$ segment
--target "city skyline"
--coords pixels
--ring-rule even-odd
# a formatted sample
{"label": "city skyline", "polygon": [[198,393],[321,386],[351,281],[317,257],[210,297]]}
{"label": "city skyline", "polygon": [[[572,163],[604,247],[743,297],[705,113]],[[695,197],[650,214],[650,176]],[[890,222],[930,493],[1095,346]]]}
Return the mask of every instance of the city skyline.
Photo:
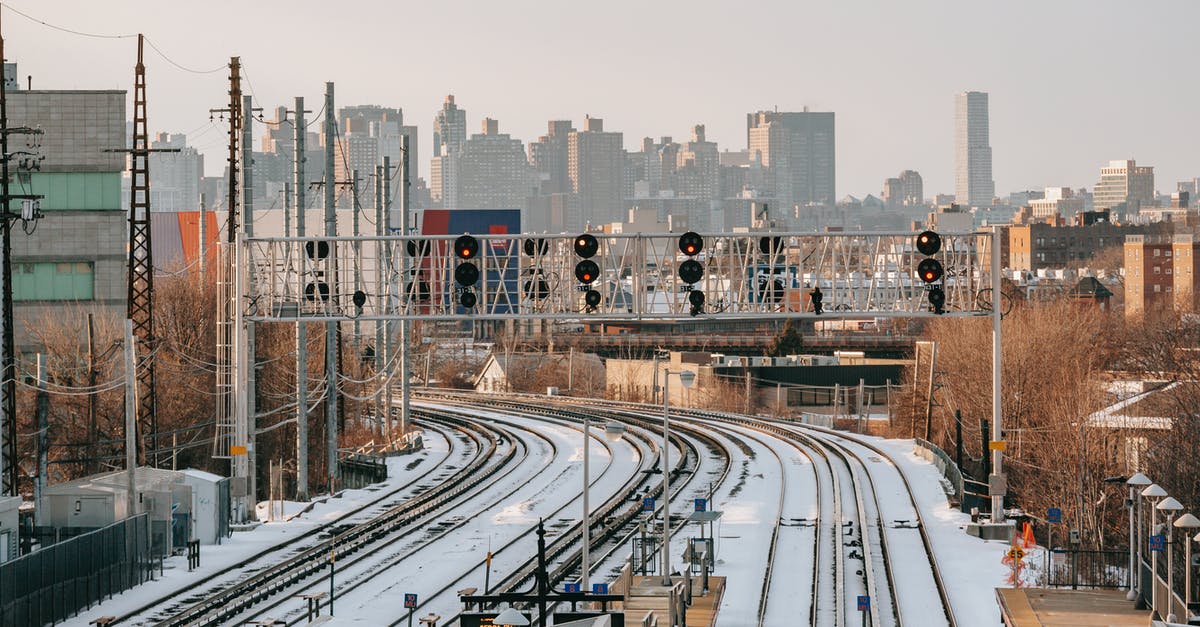
{"label": "city skyline", "polygon": [[[445,7],[421,4],[401,9],[377,2],[307,22],[270,3],[237,8],[239,19],[230,25],[222,15],[236,5],[220,1],[186,13],[156,11],[142,1],[107,6],[66,0],[55,4],[19,2],[5,4],[55,26],[100,34],[143,33],[175,62],[196,69],[216,69],[234,55],[242,57],[251,92],[264,109],[290,104],[296,94],[318,103],[324,80],[337,82],[339,106],[362,103],[401,108],[420,127],[421,141],[430,146],[432,117],[447,94],[454,93],[469,113],[468,129],[489,116],[526,145],[544,133],[547,120],[598,117],[624,136],[625,149],[636,149],[641,137],[682,136],[699,123],[722,150],[744,150],[744,114],[762,109],[830,111],[837,115],[838,196],[879,194],[885,179],[906,168],[923,173],[927,195],[954,191],[954,93],[976,90],[990,94],[996,193],[1055,186],[1092,187],[1096,169],[1111,160],[1130,158],[1157,166],[1159,191],[1168,191],[1200,170],[1191,149],[1200,139],[1186,106],[1195,90],[1165,58],[1190,58],[1195,46],[1185,25],[1200,17],[1200,6],[1181,1],[1134,7],[1116,3],[1012,3],[1002,7],[970,8],[953,3],[873,4],[865,19],[860,6],[778,6],[747,10],[710,4],[616,4],[611,12],[581,14],[570,8],[547,12],[529,3]],[[134,39],[91,39],[49,28],[8,10],[3,15],[8,57],[39,88],[131,88]],[[226,73],[197,74],[181,71],[148,49],[150,127],[157,132],[204,134],[196,143],[213,174],[223,137],[208,129],[207,109],[224,105]],[[669,43],[667,72],[644,72],[643,47],[618,43],[664,37]],[[1110,41],[1122,41],[1126,32],[1154,33],[1139,41],[1138,55],[1115,54]],[[1058,36],[1032,48],[1020,32],[1045,25],[1060,25]],[[404,22],[458,24],[455,34],[400,27]],[[823,27],[804,32],[804,47],[790,43],[799,31],[787,30],[800,18]],[[754,34],[754,46],[736,44],[721,33]],[[331,37],[330,47],[312,45],[324,33]],[[1139,120],[1138,124],[1112,125],[1123,116]],[[713,32],[713,37],[684,37],[687,32]],[[1121,89],[1113,89],[1112,75],[1123,76]],[[428,178],[428,159],[417,167]],[[264,26],[281,36],[264,37]],[[297,47],[283,37],[293,32]]]}

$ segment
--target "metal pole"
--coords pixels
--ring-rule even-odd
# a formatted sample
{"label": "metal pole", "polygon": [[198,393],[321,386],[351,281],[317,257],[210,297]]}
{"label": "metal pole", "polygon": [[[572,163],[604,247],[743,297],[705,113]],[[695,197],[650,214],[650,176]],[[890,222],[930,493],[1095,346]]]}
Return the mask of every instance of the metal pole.
{"label": "metal pole", "polygon": [[[385,233],[383,223],[384,215],[382,191],[385,179],[381,166],[376,165],[374,171],[375,175],[374,182],[375,236],[381,236]],[[382,385],[389,385],[388,378],[383,375],[383,324],[377,320],[374,324],[375,332],[374,357],[374,370],[376,378],[380,380]],[[381,393],[376,396],[374,401],[376,422],[385,442],[391,444],[390,420],[385,419],[384,395]],[[377,266],[383,268],[384,243],[376,242],[376,248],[375,253]],[[383,290],[379,290],[376,300],[377,311],[383,312],[387,296]],[[391,408],[386,408],[389,413]]]}
{"label": "metal pole", "polygon": [[[1002,348],[1001,321],[1002,316],[1001,281],[1001,270],[1000,257],[1001,253],[1000,228],[994,227],[992,233],[992,246],[991,256],[993,309],[992,313],[993,339],[992,354],[993,360],[992,405],[992,441],[999,441],[1003,439],[1001,402]],[[998,524],[1004,520],[1003,495],[995,493],[994,486],[989,486],[992,504],[991,521]],[[994,449],[991,453],[993,472],[997,477],[1003,477],[1002,464],[1002,451]]]}
{"label": "metal pole", "polygon": [[127,487],[126,504],[126,518],[134,516],[135,500],[136,435],[136,402],[137,396],[135,387],[136,377],[135,369],[136,357],[136,349],[133,336],[133,323],[132,319],[126,319],[124,332],[125,346],[125,374],[126,390],[125,409],[126,419],[125,424]]}
{"label": "metal pole", "polygon": [[207,220],[206,195],[201,193],[199,208],[199,240],[198,244],[199,256],[198,262],[200,275],[202,283],[206,283],[207,275]]}
{"label": "metal pole", "polygon": [[[245,465],[246,469],[248,501],[246,508],[248,520],[257,520],[256,507],[257,500],[256,417],[257,410],[256,375],[256,329],[254,321],[243,318],[245,326],[245,378],[244,409],[240,415],[244,415],[247,449]],[[246,237],[254,237],[253,202],[253,146],[252,123],[254,116],[251,95],[244,95],[242,111],[242,178],[243,232]],[[241,309],[240,304],[235,300],[234,306]],[[243,295],[240,291],[235,294],[235,298]],[[238,269],[239,277],[245,269]]]}
{"label": "metal pole", "polygon": [[[297,422],[296,435],[297,479],[296,497],[299,502],[309,501],[308,479],[309,475],[308,462],[309,441],[308,436],[307,379],[308,375],[307,352],[307,325],[300,316],[296,324],[296,418]],[[294,184],[296,220],[296,235],[302,238],[305,234],[306,183],[305,178],[305,150],[306,129],[303,97],[296,97],[294,103],[295,108],[294,141]],[[303,253],[298,251],[297,265],[302,269],[304,262]]]}
{"label": "metal pole", "polygon": [[[0,455],[0,495],[19,496],[16,439],[16,379],[14,337],[11,231],[14,218],[10,211],[9,131],[7,117],[7,101],[5,81],[0,80],[0,191],[3,197],[4,205],[0,212],[0,234],[2,241],[0,268],[0,291],[2,302],[0,310],[0,375]],[[0,58],[3,58],[3,37],[0,35]]]}
{"label": "metal pole", "polygon": [[[386,429],[390,432],[392,424],[393,397],[390,376],[394,369],[392,340],[393,322],[389,320],[382,323],[384,330],[383,336],[384,366],[388,375],[385,380],[389,381],[384,392]],[[389,155],[385,155],[383,159],[383,190],[384,219],[387,224],[383,234],[390,235],[393,227],[391,220],[391,164]],[[395,284],[393,274],[395,270],[394,247],[390,247],[384,250],[387,257],[383,260],[387,275],[386,281],[389,287]],[[393,292],[386,296],[385,311],[391,314],[395,300],[399,295]],[[401,436],[402,440],[406,435],[402,430]],[[406,255],[405,251],[401,251],[400,255]],[[403,398],[402,400],[402,417],[403,415]]]}
{"label": "metal pole", "polygon": [[[330,495],[336,491],[338,434],[337,429],[337,404],[338,394],[337,377],[338,367],[337,332],[338,322],[326,322],[325,351],[326,385],[326,399],[327,472]],[[334,149],[335,137],[334,84],[327,81],[325,99],[325,182],[324,187],[325,235],[331,237],[337,236],[335,199],[335,156]],[[336,259],[337,251],[330,248],[330,275],[328,279],[331,296],[339,291]]]}
{"label": "metal pole", "polygon": [[49,400],[46,389],[47,377],[46,355],[37,353],[37,391],[36,409],[38,426],[37,445],[37,465],[38,469],[35,484],[35,525],[40,526],[45,522],[42,495],[47,484],[48,466],[49,427],[48,422]]}
{"label": "metal pole", "polygon": [[1192,601],[1192,592],[1191,573],[1193,568],[1191,558],[1191,546],[1192,538],[1188,537],[1185,532],[1185,607],[1189,613]]}
{"label": "metal pole", "polygon": [[[1152,613],[1156,613],[1158,609],[1157,581],[1158,575],[1157,567],[1158,551],[1151,551],[1152,572],[1151,583],[1152,592],[1151,605]],[[1151,505],[1150,529],[1150,536],[1154,535],[1156,530],[1157,508]]]}
{"label": "metal pole", "polygon": [[[401,350],[400,358],[402,399],[401,406],[401,429],[406,435],[410,427],[410,375],[409,364],[411,321],[406,319],[401,322],[400,336]],[[411,196],[410,191],[410,166],[408,136],[403,134],[400,138],[402,151],[401,155],[400,174],[401,233],[406,236],[411,234],[410,213]],[[404,276],[405,280],[410,280],[411,258],[402,254]]]}
{"label": "metal pole", "polygon": [[1174,614],[1173,609],[1174,594],[1173,583],[1173,553],[1174,535],[1173,522],[1174,512],[1168,512],[1165,525],[1165,546],[1167,554],[1167,581],[1166,616],[1167,620],[1173,622],[1172,618]]}
{"label": "metal pole", "polygon": [[662,584],[669,587],[671,585],[669,555],[669,507],[670,493],[669,440],[669,377],[671,373],[669,369],[664,371],[663,390],[663,444],[662,459],[663,481],[663,540],[662,545],[663,575]]}
{"label": "metal pole", "polygon": [[1130,551],[1129,560],[1130,564],[1129,573],[1128,600],[1133,600],[1137,597],[1135,591],[1136,569],[1135,554],[1136,548],[1135,525],[1136,489],[1132,484],[1129,488],[1129,537]]}
{"label": "metal pole", "polygon": [[568,369],[568,391],[573,393],[573,372],[574,350],[573,346],[569,348]]}
{"label": "metal pole", "polygon": [[590,431],[590,416],[585,412],[584,417],[583,442],[583,535],[581,589],[585,593],[589,588],[590,544],[590,510],[589,497],[590,487],[589,483],[590,471],[589,467]]}

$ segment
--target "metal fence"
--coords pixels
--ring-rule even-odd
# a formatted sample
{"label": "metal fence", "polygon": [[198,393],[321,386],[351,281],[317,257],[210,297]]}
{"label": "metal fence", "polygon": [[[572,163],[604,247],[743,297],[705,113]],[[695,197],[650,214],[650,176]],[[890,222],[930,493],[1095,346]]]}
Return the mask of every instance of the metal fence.
{"label": "metal fence", "polygon": [[1053,549],[1047,576],[1047,582],[1050,587],[1098,589],[1127,589],[1129,582],[1129,549],[1109,551]]}
{"label": "metal fence", "polygon": [[53,545],[0,565],[0,627],[10,627],[53,624],[68,618],[106,598],[151,579],[156,560],[152,558],[150,521],[148,515],[142,514]]}

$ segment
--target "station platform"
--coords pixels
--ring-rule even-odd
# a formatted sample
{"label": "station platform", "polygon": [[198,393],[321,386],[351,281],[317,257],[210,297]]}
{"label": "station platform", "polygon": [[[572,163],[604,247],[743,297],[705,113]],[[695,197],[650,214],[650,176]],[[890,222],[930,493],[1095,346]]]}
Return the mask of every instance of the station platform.
{"label": "station platform", "polygon": [[[647,612],[654,614],[660,626],[668,624],[667,617],[671,603],[670,596],[671,589],[662,585],[661,576],[634,576],[624,607],[627,625],[641,625],[641,621]],[[693,576],[690,581],[692,593],[691,604],[686,610],[686,624],[690,627],[712,627],[715,623],[725,587],[725,577],[709,576],[709,593],[702,594],[703,578]],[[676,576],[671,579],[676,584],[674,590],[679,593],[685,587],[682,576]]]}
{"label": "station platform", "polygon": [[1145,627],[1150,626],[1150,611],[1135,609],[1134,603],[1126,599],[1126,592],[1119,590],[1073,590],[1026,588],[1015,589],[997,588],[996,594],[1001,610],[1002,623],[1007,627]]}

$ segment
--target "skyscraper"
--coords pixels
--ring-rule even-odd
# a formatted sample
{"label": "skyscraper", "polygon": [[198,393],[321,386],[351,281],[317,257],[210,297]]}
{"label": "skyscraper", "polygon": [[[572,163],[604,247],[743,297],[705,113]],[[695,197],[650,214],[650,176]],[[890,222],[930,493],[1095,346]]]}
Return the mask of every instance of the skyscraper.
{"label": "skyscraper", "polygon": [[624,202],[622,191],[624,187],[624,168],[623,133],[603,131],[603,119],[589,117],[585,118],[583,131],[572,131],[568,136],[568,175],[572,191],[578,199],[577,211],[566,217],[566,227],[571,230],[579,230],[588,223],[602,224],[620,220],[623,216]]}
{"label": "skyscraper", "polygon": [[521,141],[499,132],[499,123],[495,120],[486,117],[483,122],[483,133],[473,135],[464,144],[459,160],[459,179],[458,202],[455,208],[468,209],[524,209],[533,190],[533,175]]}
{"label": "skyscraper", "polygon": [[434,122],[433,151],[434,157],[446,155],[451,152],[458,152],[461,148],[466,139],[466,112],[456,106],[454,95],[447,95],[444,101],[443,108],[436,114]]}
{"label": "skyscraper", "polygon": [[956,96],[955,145],[955,187],[957,203],[974,207],[991,207],[995,192],[992,170],[992,156],[989,138],[989,115],[988,94],[984,92],[962,92]]}
{"label": "skyscraper", "polygon": [[747,138],[751,159],[767,170],[767,190],[785,207],[813,204],[833,205],[836,200],[835,185],[835,114],[831,112],[805,112],[761,111],[747,115]]}
{"label": "skyscraper", "polygon": [[547,134],[530,143],[528,148],[529,160],[537,175],[538,193],[544,196],[569,192],[571,188],[568,172],[568,135],[576,130],[569,120],[550,120]]}

